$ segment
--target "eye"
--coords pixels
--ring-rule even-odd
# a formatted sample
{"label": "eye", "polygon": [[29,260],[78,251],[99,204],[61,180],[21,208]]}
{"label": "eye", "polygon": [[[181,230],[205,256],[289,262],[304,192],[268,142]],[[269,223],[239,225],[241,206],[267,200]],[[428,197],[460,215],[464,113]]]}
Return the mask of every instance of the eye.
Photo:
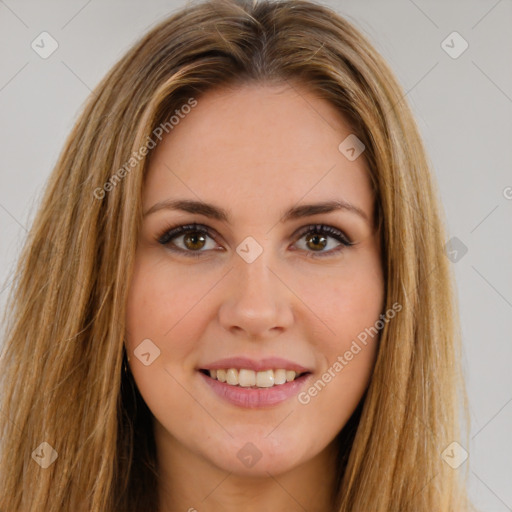
{"label": "eye", "polygon": [[[333,227],[325,225],[317,224],[313,225],[307,226],[299,231],[297,235],[301,238],[307,235],[305,243],[306,247],[316,247],[320,250],[306,251],[306,257],[326,257],[338,253],[348,247],[354,245],[344,233]],[[323,251],[328,244],[328,238],[334,239],[339,242],[338,246],[328,251]]]}
{"label": "eye", "polygon": [[[211,231],[208,227],[197,224],[192,224],[190,225],[184,225],[173,227],[169,227],[156,239],[160,244],[168,246],[171,251],[185,254],[186,256],[199,257],[204,251],[199,250],[204,247],[206,238],[212,239]],[[184,248],[177,246],[172,240],[178,240],[181,238],[183,239],[182,243]]]}
{"label": "eye", "polygon": [[[169,250],[189,256],[194,257],[199,257],[206,251],[200,250],[205,248],[209,237],[213,241],[213,233],[211,229],[206,226],[198,224],[191,224],[166,228],[156,239],[160,244],[168,246]],[[295,236],[299,236],[299,240],[306,235],[305,243],[306,247],[305,251],[307,257],[325,257],[340,252],[345,248],[354,245],[343,232],[333,227],[319,224],[303,227]],[[338,241],[340,245],[330,250],[326,251],[322,250],[329,245],[329,238]],[[181,243],[176,244],[174,240],[178,240],[182,239]],[[313,252],[306,248],[316,247]],[[213,246],[209,249],[215,249],[216,245],[212,244]]]}

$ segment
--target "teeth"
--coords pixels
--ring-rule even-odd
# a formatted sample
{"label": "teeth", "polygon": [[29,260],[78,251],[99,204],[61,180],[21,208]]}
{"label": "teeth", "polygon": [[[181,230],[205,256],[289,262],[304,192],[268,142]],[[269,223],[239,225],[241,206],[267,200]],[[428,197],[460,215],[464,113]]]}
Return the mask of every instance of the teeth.
{"label": "teeth", "polygon": [[230,368],[228,369],[209,370],[210,377],[217,380],[234,386],[267,388],[293,381],[300,374],[291,370],[278,369],[272,370],[272,369],[256,372],[249,369],[240,369]]}
{"label": "teeth", "polygon": [[286,378],[287,382],[293,381],[295,379],[296,373],[293,371],[286,371]]}
{"label": "teeth", "polygon": [[254,371],[245,369],[241,369],[239,372],[238,379],[238,384],[243,387],[248,387],[257,385],[256,384],[256,375]]}
{"label": "teeth", "polygon": [[226,378],[226,382],[229,384],[234,385],[238,385],[238,370],[232,368],[227,370]]}
{"label": "teeth", "polygon": [[265,370],[267,371],[263,371],[257,372],[256,377],[256,383],[257,387],[272,387],[274,384],[274,374],[273,370]]}
{"label": "teeth", "polygon": [[274,371],[274,384],[278,385],[283,384],[287,381],[286,378],[286,370],[283,369],[279,369]]}

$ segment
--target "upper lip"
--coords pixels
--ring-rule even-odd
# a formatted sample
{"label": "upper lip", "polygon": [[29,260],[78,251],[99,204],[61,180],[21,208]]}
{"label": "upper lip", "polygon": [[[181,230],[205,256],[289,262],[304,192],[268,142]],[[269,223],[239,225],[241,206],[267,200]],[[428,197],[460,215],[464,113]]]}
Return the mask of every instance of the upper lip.
{"label": "upper lip", "polygon": [[199,369],[211,370],[235,368],[236,369],[249,369],[255,371],[261,371],[271,369],[279,369],[292,370],[298,373],[311,372],[311,370],[299,364],[292,361],[277,357],[272,357],[256,360],[245,357],[231,357],[218,360],[209,364],[204,365]]}

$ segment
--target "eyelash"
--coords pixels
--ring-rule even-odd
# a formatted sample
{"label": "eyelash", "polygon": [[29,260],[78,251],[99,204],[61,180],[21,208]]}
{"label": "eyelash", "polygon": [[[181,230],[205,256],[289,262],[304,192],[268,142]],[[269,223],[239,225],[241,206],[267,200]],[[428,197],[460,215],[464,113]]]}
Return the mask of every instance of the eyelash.
{"label": "eyelash", "polygon": [[[157,242],[168,247],[172,252],[183,254],[188,257],[201,257],[205,251],[192,251],[170,246],[170,241],[180,235],[191,233],[199,233],[214,239],[213,231],[206,226],[199,224],[189,224],[185,225],[169,226],[156,238]],[[299,239],[308,233],[326,235],[339,241],[341,245],[334,249],[324,252],[306,251],[306,257],[321,258],[340,252],[346,248],[354,245],[343,232],[333,227],[319,224],[314,224],[303,227],[297,235]]]}

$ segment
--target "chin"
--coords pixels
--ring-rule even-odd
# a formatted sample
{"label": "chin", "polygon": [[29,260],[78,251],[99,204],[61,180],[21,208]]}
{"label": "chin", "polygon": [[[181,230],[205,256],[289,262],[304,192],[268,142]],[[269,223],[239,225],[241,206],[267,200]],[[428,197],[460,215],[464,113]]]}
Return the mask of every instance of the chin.
{"label": "chin", "polygon": [[297,449],[297,443],[283,444],[276,439],[262,438],[248,436],[245,440],[237,440],[232,442],[222,450],[217,449],[215,453],[210,454],[209,458],[213,464],[221,469],[240,476],[263,477],[268,478],[269,473],[275,475],[289,471],[301,463]]}

